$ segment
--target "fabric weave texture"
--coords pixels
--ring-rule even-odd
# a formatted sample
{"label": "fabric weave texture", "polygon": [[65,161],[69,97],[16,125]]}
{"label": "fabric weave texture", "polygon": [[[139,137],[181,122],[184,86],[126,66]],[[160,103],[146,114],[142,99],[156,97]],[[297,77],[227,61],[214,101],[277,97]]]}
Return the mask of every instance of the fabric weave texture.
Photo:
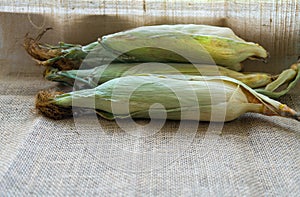
{"label": "fabric weave texture", "polygon": [[[46,81],[39,76],[19,76],[0,81],[0,92],[1,118],[0,131],[0,196],[11,195],[15,196],[22,195],[83,196],[100,195],[126,196],[130,195],[191,196],[259,196],[263,195],[274,196],[296,196],[300,195],[299,180],[300,169],[299,138],[300,124],[293,120],[277,117],[270,117],[249,113],[242,116],[236,120],[225,124],[221,134],[214,134],[206,133],[208,123],[200,123],[192,142],[177,159],[171,154],[164,159],[170,162],[157,169],[143,171],[144,167],[148,167],[151,158],[143,157],[143,161],[139,161],[138,155],[131,163],[120,151],[125,149],[133,152],[154,151],[169,151],[160,149],[161,145],[166,143],[175,136],[179,121],[168,121],[160,132],[141,138],[129,134],[121,130],[115,121],[99,120],[102,130],[91,124],[91,116],[80,117],[80,125],[76,125],[73,119],[54,121],[41,116],[34,111],[34,96],[38,90],[53,88],[57,85]],[[300,95],[293,92],[280,100],[287,103],[299,110]],[[180,140],[176,139],[174,149],[182,147],[191,134],[187,131]],[[138,120],[139,124],[147,124],[146,120]],[[116,165],[110,161],[117,161]]]}

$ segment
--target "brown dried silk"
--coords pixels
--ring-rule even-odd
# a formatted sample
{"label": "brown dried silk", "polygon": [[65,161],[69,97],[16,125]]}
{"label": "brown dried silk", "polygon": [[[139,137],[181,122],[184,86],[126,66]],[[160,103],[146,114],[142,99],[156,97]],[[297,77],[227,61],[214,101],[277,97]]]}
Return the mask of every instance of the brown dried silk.
{"label": "brown dried silk", "polygon": [[46,115],[47,117],[51,117],[53,119],[62,119],[68,117],[72,117],[72,108],[70,107],[59,107],[58,109],[58,106],[51,104],[49,104],[49,100],[48,99],[49,97],[52,98],[56,95],[60,94],[60,92],[53,92],[53,93],[45,91],[41,91],[36,97],[35,106],[36,109],[41,109],[42,113]]}

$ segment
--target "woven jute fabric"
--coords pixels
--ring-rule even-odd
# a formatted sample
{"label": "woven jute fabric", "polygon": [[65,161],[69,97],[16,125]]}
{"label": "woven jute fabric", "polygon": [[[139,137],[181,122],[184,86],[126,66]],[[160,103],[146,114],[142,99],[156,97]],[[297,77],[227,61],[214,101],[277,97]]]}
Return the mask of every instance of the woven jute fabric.
{"label": "woven jute fabric", "polygon": [[[216,124],[189,122],[184,122],[182,128],[180,121],[152,122],[137,119],[136,124],[98,119],[94,113],[74,118],[56,121],[41,116],[34,109],[35,95],[40,90],[46,89],[63,88],[57,84],[42,79],[42,68],[35,66],[22,47],[24,38],[27,33],[34,37],[45,28],[52,27],[53,31],[48,31],[41,41],[53,44],[62,41],[69,43],[87,44],[104,35],[144,25],[189,23],[214,25],[230,27],[237,35],[246,40],[259,43],[272,54],[268,64],[250,61],[245,62],[246,71],[263,71],[275,74],[287,68],[296,61],[300,53],[299,18],[300,0],[273,1],[265,0],[251,1],[237,0],[157,1],[152,0],[134,1],[110,1],[54,0],[24,1],[1,0],[0,7],[0,196],[205,196],[300,196],[300,123],[294,120],[278,117],[267,117],[259,114],[247,113],[236,120],[225,124]],[[300,111],[299,85],[291,92],[279,100]],[[161,123],[163,129],[158,129]]]}
{"label": "woven jute fabric", "polygon": [[[182,196],[300,196],[300,168],[299,135],[300,123],[289,119],[278,117],[270,117],[249,113],[242,116],[234,121],[224,124],[220,132],[208,132],[209,123],[199,123],[196,133],[191,132],[188,127],[178,136],[179,121],[167,121],[163,128],[157,133],[149,133],[141,137],[134,133],[125,132],[117,122],[101,119],[97,120],[93,114],[73,119],[56,121],[40,116],[34,109],[34,96],[38,90],[57,87],[55,83],[46,82],[39,76],[20,76],[1,80],[0,87],[0,117],[1,121],[0,128],[0,196],[38,195],[65,196],[84,196],[98,195],[127,196],[131,195]],[[280,100],[298,109],[300,96],[293,92]],[[147,120],[138,120],[136,125],[132,128],[147,124]]]}

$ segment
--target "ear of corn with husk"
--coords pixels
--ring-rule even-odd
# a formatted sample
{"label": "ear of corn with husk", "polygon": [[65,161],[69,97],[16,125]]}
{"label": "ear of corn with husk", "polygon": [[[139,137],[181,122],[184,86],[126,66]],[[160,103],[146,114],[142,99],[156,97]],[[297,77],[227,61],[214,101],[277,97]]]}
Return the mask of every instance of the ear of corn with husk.
{"label": "ear of corn with husk", "polygon": [[[75,80],[77,85],[79,84],[84,84],[85,86],[93,88],[109,80],[124,76],[147,74],[168,74],[166,75],[175,74],[193,75],[212,76],[227,76],[238,80],[253,88],[260,88],[255,90],[258,92],[273,98],[277,98],[285,94],[295,86],[300,77],[299,69],[300,65],[299,63],[292,65],[290,69],[285,69],[278,77],[269,75],[271,74],[261,73],[241,73],[223,67],[219,67],[210,65],[170,63],[166,65],[155,63],[147,63],[143,64],[131,63],[115,63],[113,64],[100,66],[92,69],[80,70],[59,71],[57,68],[47,68],[44,74],[47,80],[59,82],[72,86],[73,86]],[[286,88],[280,91],[276,90],[286,84],[288,84]]]}
{"label": "ear of corn with husk", "polygon": [[28,53],[42,65],[55,67],[61,70],[79,69],[81,63],[92,50],[98,50],[98,58],[108,59],[108,61],[133,62],[179,62],[183,63],[187,62],[217,64],[237,71],[241,69],[241,62],[247,59],[260,59],[265,60],[268,56],[267,50],[257,44],[250,42],[246,42],[234,34],[231,29],[223,27],[219,27],[204,25],[195,25],[189,24],[187,25],[167,25],[147,26],[141,27],[126,31],[104,36],[98,42],[94,42],[85,46],[75,45],[62,43],[58,46],[54,46],[38,43],[38,39],[26,38],[24,45]]}
{"label": "ear of corn with husk", "polygon": [[172,63],[168,63],[167,65],[160,63],[155,63],[145,63],[141,64],[137,63],[115,63],[107,65],[104,65],[90,69],[61,71],[55,68],[49,68],[45,70],[44,75],[47,80],[59,82],[69,85],[73,86],[75,80],[84,84],[90,87],[95,87],[109,80],[120,77],[125,76],[137,75],[146,74],[164,74],[168,75],[173,74],[196,75],[205,76],[226,76],[234,78],[240,81],[253,88],[256,88],[265,86],[272,82],[273,77],[269,74],[263,73],[251,73],[245,74],[228,69],[223,67],[210,65],[196,64]]}
{"label": "ear of corn with husk", "polygon": [[[160,25],[141,27],[126,31],[104,36],[97,41],[84,46],[62,43],[57,46],[39,43],[40,35],[36,39],[26,38],[24,45],[28,53],[40,64],[46,66],[45,77],[50,80],[57,81],[72,85],[75,79],[94,88],[56,95],[45,92],[38,93],[36,107],[43,113],[51,118],[58,119],[72,114],[72,107],[85,108],[95,108],[98,114],[107,119],[124,118],[132,117],[137,118],[162,118],[162,113],[166,112],[167,118],[175,120],[183,119],[207,121],[230,121],[247,112],[253,112],[268,115],[276,115],[288,117],[299,120],[299,114],[287,106],[269,98],[270,97],[276,98],[287,93],[294,86],[300,77],[299,71],[300,65],[296,64],[284,71],[273,81],[274,77],[270,75],[261,73],[253,73],[249,74],[234,72],[241,70],[241,62],[247,59],[265,60],[268,56],[267,50],[257,44],[245,41],[234,34],[231,29],[204,25]],[[166,62],[174,68],[170,70],[168,66],[160,64],[160,67],[153,67],[152,63],[139,67],[136,62]],[[85,66],[94,67],[106,62],[112,63],[107,66],[97,67],[90,70],[78,70],[84,60]],[[224,66],[228,68],[205,66],[196,67],[190,64],[183,63],[201,63]],[[286,89],[277,92],[283,85],[287,85]],[[124,99],[131,95],[127,106]],[[159,102],[163,107],[153,105]],[[132,87],[137,87],[132,94]],[[249,87],[260,88],[254,90]],[[185,96],[179,98],[177,94]],[[92,52],[94,56],[88,57]],[[95,100],[95,106],[91,105]]]}
{"label": "ear of corn with husk", "polygon": [[[167,119],[180,120],[185,119],[189,120],[212,121],[230,121],[235,119],[247,112],[253,112],[268,115],[276,115],[288,117],[299,120],[299,114],[287,106],[258,93],[239,81],[228,77],[220,76],[195,76],[187,79],[184,75],[147,75],[143,76],[130,76],[113,79],[93,89],[86,89],[63,94],[52,94],[48,92],[41,92],[37,95],[36,106],[39,111],[50,118],[60,119],[71,115],[72,107],[87,108],[96,109],[97,113],[106,119],[125,118],[150,118],[149,111],[151,107],[151,118],[162,118],[162,115],[165,111]],[[155,105],[160,103],[163,107]]]}

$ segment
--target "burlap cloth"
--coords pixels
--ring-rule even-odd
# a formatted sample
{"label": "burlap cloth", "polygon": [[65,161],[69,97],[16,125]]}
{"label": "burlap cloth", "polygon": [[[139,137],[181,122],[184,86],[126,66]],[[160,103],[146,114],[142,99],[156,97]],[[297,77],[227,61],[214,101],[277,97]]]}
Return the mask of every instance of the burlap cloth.
{"label": "burlap cloth", "polygon": [[[0,82],[0,104],[1,108],[0,117],[0,191],[1,195],[66,195],[70,196],[93,195],[145,195],[224,196],[259,196],[263,195],[272,196],[299,196],[300,192],[299,185],[300,178],[299,129],[300,123],[289,119],[277,117],[268,117],[249,113],[232,122],[225,124],[221,134],[212,134],[207,131],[208,123],[200,123],[195,136],[190,135],[189,131],[182,133],[180,138],[175,138],[178,122],[169,120],[160,132],[144,138],[140,138],[129,133],[122,131],[114,121],[99,120],[99,126],[102,130],[97,130],[97,125],[92,125],[91,116],[82,117],[74,123],[73,119],[54,121],[43,117],[37,114],[34,109],[34,96],[38,90],[54,87],[56,84],[44,81],[40,75],[32,76],[10,76]],[[299,94],[286,95],[282,100],[299,110]],[[151,163],[151,158],[165,150],[164,159],[158,163]],[[160,146],[168,143],[170,139],[175,140],[174,144],[165,147],[180,151],[179,155],[164,149]],[[141,156],[134,154],[147,151],[154,154]],[[133,151],[128,155],[123,155],[124,150]]]}
{"label": "burlap cloth", "polygon": [[[33,66],[32,62],[21,47],[23,36],[28,32],[36,33],[33,24],[41,25],[46,20],[45,25],[55,27],[54,33],[49,33],[47,38],[53,42],[60,40],[85,43],[92,41],[100,31],[104,34],[134,26],[161,22],[166,20],[170,23],[204,23],[230,26],[244,38],[262,43],[274,54],[270,64],[289,65],[299,54],[298,17],[299,1],[289,1],[276,4],[263,4],[259,8],[254,0],[245,7],[242,1],[224,1],[225,3],[204,5],[188,4],[183,2],[160,4],[159,9],[180,9],[183,15],[189,13],[190,17],[176,18],[173,12],[161,12],[169,17],[152,17],[150,8],[157,8],[153,2],[131,1],[120,11],[100,5],[97,14],[103,14],[102,18],[91,16],[83,18],[68,12],[63,18],[55,16],[60,9],[51,9],[51,15],[39,17],[28,15],[2,14],[0,22],[3,41],[0,48],[0,196],[95,196],[140,196],[144,195],[159,196],[300,196],[300,156],[299,145],[300,123],[294,120],[278,117],[269,117],[248,113],[234,121],[221,125],[217,125],[209,132],[209,123],[199,123],[195,130],[189,129],[194,123],[186,126],[180,134],[177,130],[180,123],[169,120],[159,132],[149,134],[143,137],[137,136],[142,130],[134,130],[138,125],[133,126],[133,133],[124,132],[115,121],[100,120],[96,121],[94,115],[89,115],[75,119],[56,121],[40,116],[34,109],[34,97],[38,90],[56,87],[57,84],[42,80],[41,69]],[[283,97],[281,101],[300,111],[299,85],[294,91]],[[128,6],[142,8],[146,14],[142,17],[129,16]],[[79,0],[68,4],[74,6],[76,12],[84,11],[88,13],[89,9],[78,9],[82,6],[91,8],[87,1],[81,5]],[[20,7],[15,7],[12,11],[23,12],[27,5],[20,3]],[[260,20],[255,19],[259,9],[272,18],[260,16]],[[127,12],[122,15],[105,16],[105,12]],[[277,72],[287,67],[273,66],[270,72]],[[1,9],[10,11],[9,5],[12,1],[2,1],[7,2]],[[39,4],[31,9],[36,12],[44,12],[36,9],[44,4]],[[223,9],[228,3],[232,4],[227,11]],[[140,120],[139,125],[145,125],[146,121]],[[206,9],[210,9],[212,13],[201,12]],[[106,3],[114,6],[113,0]],[[224,13],[231,16],[223,19]],[[256,29],[258,20],[260,28]],[[287,32],[284,28],[291,28]],[[275,8],[278,13],[272,12]],[[241,18],[240,13],[246,16]],[[189,9],[185,13],[184,8]]]}

